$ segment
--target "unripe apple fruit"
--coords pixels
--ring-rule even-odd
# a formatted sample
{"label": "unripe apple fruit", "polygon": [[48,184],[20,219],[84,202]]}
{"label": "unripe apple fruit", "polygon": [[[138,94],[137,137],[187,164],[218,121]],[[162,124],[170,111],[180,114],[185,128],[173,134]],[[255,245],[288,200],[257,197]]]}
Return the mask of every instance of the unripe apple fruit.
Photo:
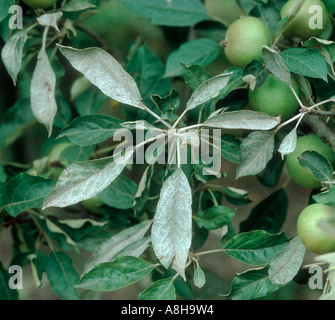
{"label": "unripe apple fruit", "polygon": [[34,8],[45,8],[49,7],[54,4],[57,0],[24,0],[22,1],[31,7]]}
{"label": "unripe apple fruit", "polygon": [[209,15],[215,18],[218,18],[224,21],[224,22],[231,23],[237,19],[239,17],[246,14],[242,9],[237,3],[236,0],[205,0],[204,4],[207,11]]}
{"label": "unripe apple fruit", "polygon": [[[280,115],[282,120],[285,120],[295,114],[299,107],[299,103],[295,97],[293,93],[287,84],[282,81],[272,74],[270,74],[267,78],[265,82],[257,89],[253,91],[249,89],[249,104],[254,110],[263,112],[268,114],[268,115],[276,117]],[[300,98],[300,91],[296,83],[297,82],[292,81],[292,85],[296,93]]]}
{"label": "unripe apple fruit", "polygon": [[[285,27],[284,36],[288,39],[292,39],[296,37],[305,40],[309,39],[311,37],[318,37],[325,29],[327,25],[328,21],[328,11],[324,3],[320,0],[306,0],[296,15]],[[282,8],[280,13],[282,20],[289,15],[290,9],[300,0],[288,0]]]}
{"label": "unripe apple fruit", "polygon": [[302,153],[309,150],[317,152],[323,156],[332,164],[335,162],[335,155],[332,149],[325,143],[315,134],[309,134],[298,138],[295,150],[291,153],[286,156],[286,166],[289,174],[294,181],[298,184],[304,187],[309,188],[320,188],[321,186],[320,181],[316,180],[313,175],[311,171],[307,168],[300,165],[298,158]]}
{"label": "unripe apple fruit", "polygon": [[249,16],[247,17],[243,17],[234,21],[227,30],[225,38],[223,42],[225,53],[229,61],[235,66],[244,67],[254,59],[260,61],[262,60],[262,46],[265,45],[270,46],[270,34],[265,24],[258,18]]}
{"label": "unripe apple fruit", "polygon": [[324,230],[320,224],[321,222],[325,223],[329,223],[329,221],[335,221],[335,209],[327,205],[316,203],[306,207],[299,216],[297,223],[297,231],[300,238],[302,242],[305,246],[307,250],[317,254],[322,254],[331,252],[335,251],[335,238],[333,237]]}

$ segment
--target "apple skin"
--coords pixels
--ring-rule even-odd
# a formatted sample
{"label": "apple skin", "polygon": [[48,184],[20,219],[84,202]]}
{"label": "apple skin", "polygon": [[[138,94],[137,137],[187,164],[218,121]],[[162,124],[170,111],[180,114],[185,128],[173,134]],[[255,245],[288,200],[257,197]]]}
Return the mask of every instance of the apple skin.
{"label": "apple skin", "polygon": [[[293,20],[289,22],[285,28],[284,35],[286,39],[292,39],[296,37],[302,40],[306,40],[312,37],[318,37],[325,29],[328,23],[328,11],[324,3],[320,0],[305,0],[305,2]],[[322,29],[311,29],[309,26],[309,22],[314,13],[309,13],[309,8],[314,5],[320,6],[322,9],[322,25],[323,25]],[[281,10],[281,20],[288,16],[290,9],[298,0],[290,0],[285,3]]]}
{"label": "apple skin", "polygon": [[[249,90],[249,103],[254,110],[263,112],[275,117],[281,115],[281,119],[285,120],[289,118],[296,113],[299,108],[299,103],[290,89],[289,86],[280,80],[274,75],[270,74],[267,78],[263,85],[256,90]],[[300,91],[296,83],[292,81],[292,85],[299,98],[300,96]]]}
{"label": "apple skin", "polygon": [[289,174],[294,181],[302,187],[315,189],[321,187],[321,183],[315,179],[311,171],[305,167],[301,166],[299,162],[298,157],[304,152],[310,150],[315,151],[327,158],[329,162],[333,165],[335,161],[335,155],[332,149],[325,143],[315,134],[307,134],[309,135],[302,136],[297,139],[296,149],[291,153],[287,155],[285,160],[287,169]]}
{"label": "apple skin", "polygon": [[330,220],[335,220],[335,209],[332,207],[323,204],[315,203],[314,204],[307,206],[301,213],[298,218],[297,225],[297,231],[300,238],[302,242],[305,246],[308,251],[318,254],[322,254],[331,252],[335,251],[335,239],[328,234],[319,224],[322,221],[326,222]]}
{"label": "apple skin", "polygon": [[204,5],[209,15],[215,18],[218,18],[224,21],[224,22],[231,23],[241,16],[246,15],[246,14],[242,8],[237,4],[236,0],[205,0]]}
{"label": "apple skin", "polygon": [[253,60],[262,61],[262,46],[265,45],[270,46],[270,34],[265,24],[258,18],[249,16],[247,17],[243,17],[234,21],[227,30],[225,39],[223,43],[225,53],[229,61],[234,65],[240,67],[244,67]]}
{"label": "apple skin", "polygon": [[54,4],[57,0],[23,0],[23,2],[30,6],[30,7],[35,9],[38,8],[45,8],[49,7]]}

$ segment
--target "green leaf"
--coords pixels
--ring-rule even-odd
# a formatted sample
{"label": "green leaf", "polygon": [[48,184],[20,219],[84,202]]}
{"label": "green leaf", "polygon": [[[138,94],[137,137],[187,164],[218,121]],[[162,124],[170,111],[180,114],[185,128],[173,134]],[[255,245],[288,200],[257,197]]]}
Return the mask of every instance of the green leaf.
{"label": "green leaf", "polygon": [[59,138],[66,137],[72,142],[77,145],[82,146],[86,146],[96,144],[104,141],[113,136],[118,129],[122,128],[121,124],[121,120],[114,117],[102,114],[95,114],[93,115],[88,115],[75,118],[68,127],[62,129],[58,137]]}
{"label": "green leaf", "polygon": [[275,284],[284,285],[291,281],[296,275],[300,269],[305,255],[306,249],[298,236],[292,240],[288,242],[278,254],[274,257],[270,263],[269,271],[268,272],[270,281]]}
{"label": "green leaf", "polygon": [[1,9],[0,14],[0,22],[6,18],[9,13],[9,11],[10,7],[14,4],[14,0],[0,0],[0,5]]}
{"label": "green leaf", "polygon": [[20,213],[28,209],[37,208],[41,207],[45,198],[55,187],[56,181],[51,179],[47,180],[43,178],[20,173],[19,175],[10,180],[6,186],[5,193],[2,198],[2,203],[1,201],[0,206],[5,208],[6,210],[11,216],[16,217]]}
{"label": "green leaf", "polygon": [[216,59],[220,53],[222,49],[218,42],[214,40],[206,38],[201,38],[199,39],[193,40],[185,43],[180,46],[178,50],[174,51],[169,57],[166,66],[165,77],[174,77],[179,76],[183,74],[183,69],[181,63],[187,65],[191,65],[196,64],[204,67],[208,65]]}
{"label": "green leaf", "polygon": [[221,155],[227,160],[234,163],[239,163],[240,161],[240,149],[241,141],[237,138],[234,136],[230,134],[225,134],[221,136]]}
{"label": "green leaf", "polygon": [[312,172],[315,179],[319,181],[328,182],[332,181],[333,177],[333,169],[329,161],[323,156],[317,152],[315,151],[306,151],[300,155],[298,158],[299,162],[301,166],[306,167]]}
{"label": "green leaf", "polygon": [[175,300],[176,298],[176,291],[173,282],[173,278],[167,278],[165,279],[160,279],[153,283],[147,288],[142,292],[139,294],[138,299],[141,300]]}
{"label": "green leaf", "polygon": [[201,21],[210,19],[201,1],[197,0],[180,0],[176,1],[156,0],[120,0],[128,9],[132,11],[140,17],[149,18],[153,24],[169,26],[191,26]]}
{"label": "green leaf", "polygon": [[152,103],[151,99],[151,95],[154,94],[164,96],[168,94],[170,89],[170,79],[163,78],[165,69],[164,65],[159,58],[149,51],[145,44],[139,48],[135,52],[126,66],[126,71],[133,77],[136,82],[142,97],[144,104],[148,106]]}
{"label": "green leaf", "polygon": [[331,0],[324,0],[325,3],[327,7],[327,9],[330,11],[328,12],[335,13],[335,3]]}
{"label": "green leaf", "polygon": [[[126,229],[113,236],[109,239],[103,242],[98,246],[97,246],[92,255],[87,261],[84,268],[84,273],[87,273],[100,263],[112,261],[115,257],[128,248],[133,244],[142,239],[151,226],[151,221],[145,221]],[[143,251],[140,250],[138,255],[133,254],[133,256],[139,256]]]}
{"label": "green leaf", "polygon": [[137,184],[132,180],[122,175],[121,175],[112,182],[107,188],[97,195],[97,197],[109,206],[120,209],[129,209],[133,207],[133,205],[137,189]]}
{"label": "green leaf", "polygon": [[136,257],[126,256],[119,256],[112,262],[106,262],[100,264],[83,276],[77,285],[77,287],[96,291],[111,291],[119,289],[135,283],[149,274],[156,266]]}
{"label": "green leaf", "polygon": [[229,295],[226,295],[233,300],[249,300],[258,299],[266,296],[270,293],[275,291],[282,286],[275,284],[271,282],[268,276],[268,267],[264,267],[264,268],[248,270],[242,273],[236,274],[232,282]]}
{"label": "green leaf", "polygon": [[257,175],[257,179],[265,186],[271,188],[277,186],[279,182],[281,175],[285,162],[281,157],[280,153],[275,152],[273,157],[268,163],[265,169]]}
{"label": "green leaf", "polygon": [[183,74],[182,74],[185,80],[185,83],[190,87],[192,91],[194,91],[204,82],[212,78],[211,74],[203,67],[195,64],[188,66],[182,63],[181,63]]}
{"label": "green leaf", "polygon": [[95,48],[77,49],[58,45],[60,52],[67,58],[73,67],[84,75],[89,81],[100,89],[107,96],[119,102],[139,108],[143,110],[142,98],[136,83],[135,81],[112,56],[100,48]]}
{"label": "green leaf", "polygon": [[23,48],[27,40],[27,32],[25,29],[14,34],[6,43],[1,52],[1,57],[7,71],[10,75],[13,81],[14,85],[16,85],[17,77],[20,71],[22,63]]}
{"label": "green leaf", "polygon": [[57,207],[65,207],[93,197],[102,191],[112,183],[121,173],[125,167],[128,161],[133,154],[133,150],[131,150],[126,152],[126,154],[115,159],[115,156],[108,157],[100,159],[76,163],[74,163],[68,166],[59,177],[56,187],[46,198],[43,204],[43,209],[54,206]]}
{"label": "green leaf", "polygon": [[230,256],[244,263],[257,266],[263,265],[269,263],[278,252],[280,252],[287,241],[287,237],[282,233],[273,235],[261,230],[254,230],[256,231],[244,232],[240,233],[235,236],[225,244],[223,248],[226,253]]}
{"label": "green leaf", "polygon": [[173,267],[185,280],[185,269],[188,258],[192,237],[192,192],[187,178],[181,169],[177,169],[164,183],[160,193],[160,197],[157,206],[151,234],[153,249],[157,257],[164,267],[168,268],[173,261]]}
{"label": "green leaf", "polygon": [[247,198],[248,196],[248,192],[245,190],[232,187],[223,186],[222,189],[224,196],[229,203],[236,205],[246,205],[252,202],[251,200]]}
{"label": "green leaf", "polygon": [[320,50],[310,50],[306,48],[289,48],[291,49],[284,50],[281,55],[288,69],[293,72],[307,77],[314,78],[318,78],[324,80],[328,83],[328,69],[327,64],[320,52]]}
{"label": "green leaf", "polygon": [[[89,87],[75,97],[74,101],[76,110],[80,116],[83,116],[97,113],[107,101],[109,98],[96,87],[97,86],[90,85]],[[84,79],[88,81],[85,77]],[[81,79],[83,78],[78,78]]]}
{"label": "green leaf", "polygon": [[316,38],[314,37],[313,37],[303,43],[302,44],[303,47],[307,47],[309,49],[316,49],[321,50],[321,53],[328,64],[332,65],[335,61],[335,42]]}
{"label": "green leaf", "polygon": [[0,300],[18,300],[19,297],[18,292],[17,290],[10,289],[8,282],[10,278],[10,274],[8,272],[3,266],[1,262],[0,263]]}
{"label": "green leaf", "polygon": [[269,75],[269,70],[263,67],[262,63],[256,60],[254,60],[246,66],[244,67],[243,72],[243,78],[245,81],[245,77],[252,75],[253,79],[252,83],[250,83],[250,88],[251,90],[255,90],[259,88],[265,81],[266,80],[268,75]]}
{"label": "green leaf", "polygon": [[236,179],[246,176],[255,175],[259,173],[266,168],[268,162],[272,159],[274,150],[274,136],[273,132],[261,131],[255,131],[248,135],[244,140],[241,145],[240,150],[240,163],[237,169],[236,175]]}
{"label": "green leaf", "polygon": [[279,232],[282,226],[286,219],[288,207],[288,197],[285,189],[279,189],[271,194],[260,202],[257,206],[253,208],[248,218],[240,224],[240,231],[245,232],[253,230],[263,230],[269,233],[275,233]]}
{"label": "green leaf", "polygon": [[46,273],[52,289],[61,299],[68,300],[79,300],[79,295],[77,289],[74,287],[79,280],[79,276],[75,268],[74,268],[72,259],[66,254],[62,252],[53,251],[50,255],[46,265]]}
{"label": "green leaf", "polygon": [[21,99],[16,102],[12,107],[8,109],[1,119],[0,130],[0,149],[7,147],[20,137],[26,130],[30,126],[34,123],[34,117],[31,110],[30,103],[29,99]]}
{"label": "green leaf", "polygon": [[211,230],[217,229],[227,224],[234,216],[236,212],[236,208],[235,210],[233,210],[227,207],[221,206],[215,206],[203,211],[199,212],[194,218],[195,221],[200,228],[205,228]]}

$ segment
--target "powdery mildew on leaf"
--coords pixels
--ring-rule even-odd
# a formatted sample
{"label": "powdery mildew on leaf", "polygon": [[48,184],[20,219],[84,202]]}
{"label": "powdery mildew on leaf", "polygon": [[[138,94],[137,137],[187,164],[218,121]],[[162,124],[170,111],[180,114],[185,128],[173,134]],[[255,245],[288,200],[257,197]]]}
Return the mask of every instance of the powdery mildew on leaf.
{"label": "powdery mildew on leaf", "polygon": [[173,260],[173,267],[185,280],[185,267],[188,259],[188,255],[192,237],[192,192],[188,181],[182,170],[178,169],[166,180],[161,190],[160,197],[154,219],[151,236],[154,252],[164,267],[168,268]]}

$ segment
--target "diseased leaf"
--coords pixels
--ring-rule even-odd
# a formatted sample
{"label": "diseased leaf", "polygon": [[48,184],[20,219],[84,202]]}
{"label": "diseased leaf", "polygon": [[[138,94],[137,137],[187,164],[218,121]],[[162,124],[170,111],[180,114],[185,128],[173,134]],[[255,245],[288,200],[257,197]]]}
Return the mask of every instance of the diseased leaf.
{"label": "diseased leaf", "polygon": [[271,282],[280,285],[284,285],[291,281],[295,276],[298,272],[302,264],[306,249],[298,236],[293,239],[294,240],[289,241],[279,253],[274,257],[270,263],[269,274],[269,278]]}
{"label": "diseased leaf", "polygon": [[133,150],[128,150],[125,155],[117,158],[117,159],[113,156],[95,160],[91,160],[83,162],[70,164],[63,172],[59,178],[55,188],[46,198],[43,204],[43,209],[50,207],[65,207],[93,197],[110,185],[122,172],[128,161],[133,154]]}
{"label": "diseased leaf", "polygon": [[254,230],[256,231],[244,232],[240,233],[235,236],[225,244],[223,248],[225,252],[230,256],[244,263],[257,266],[264,265],[270,262],[277,253],[280,252],[287,241],[287,237],[282,233],[273,235],[261,230]]}
{"label": "diseased leaf", "polygon": [[278,52],[264,45],[262,50],[264,62],[266,66],[270,71],[272,73],[278,78],[282,81],[289,85],[291,82],[290,72],[285,63],[283,59],[279,54]]}
{"label": "diseased leaf", "polygon": [[192,94],[186,105],[186,110],[191,110],[204,103],[209,101],[209,100],[213,99],[219,95],[221,90],[225,88],[228,83],[232,73],[227,74],[221,74],[203,82]]}
{"label": "diseased leaf", "polygon": [[76,287],[97,291],[113,291],[125,287],[134,283],[148,275],[156,266],[136,257],[126,256],[119,256],[112,262],[107,262],[99,264],[93,269],[84,275],[79,282]]}
{"label": "diseased leaf", "polygon": [[31,107],[34,115],[37,120],[38,121],[46,126],[50,138],[52,131],[53,124],[57,111],[57,104],[55,98],[56,77],[54,72],[50,64],[49,59],[43,47],[39,53],[37,59],[37,63],[33,73],[30,89],[30,97]]}
{"label": "diseased leaf", "polygon": [[261,131],[255,131],[248,135],[242,143],[240,149],[240,163],[237,169],[236,175],[236,179],[246,176],[255,175],[259,173],[266,168],[266,166],[273,156],[274,148],[274,136],[273,132]]}
{"label": "diseased leaf", "polygon": [[100,244],[94,251],[92,255],[88,260],[85,265],[83,273],[87,273],[100,263],[112,261],[121,252],[126,249],[138,240],[142,239],[151,226],[151,221],[144,221],[132,227],[126,229],[113,236],[109,239]]}
{"label": "diseased leaf", "polygon": [[157,257],[164,267],[168,268],[173,261],[173,267],[185,280],[185,267],[187,262],[192,236],[192,192],[187,178],[181,169],[177,169],[164,183],[160,193],[160,197],[158,202],[151,233],[153,249]]}
{"label": "diseased leaf", "polygon": [[196,287],[201,288],[205,285],[206,281],[205,274],[201,268],[198,262],[196,262],[196,268],[194,272],[194,278],[193,276],[194,283]]}
{"label": "diseased leaf", "polygon": [[60,9],[65,12],[71,12],[82,11],[88,9],[96,8],[96,5],[91,2],[88,0],[72,0],[68,2]]}
{"label": "diseased leaf", "polygon": [[297,141],[297,135],[296,128],[295,128],[288,134],[287,134],[281,143],[279,149],[277,150],[281,153],[282,159],[288,154],[292,153],[295,150]]}
{"label": "diseased leaf", "polygon": [[165,279],[160,279],[153,283],[147,288],[144,291],[140,293],[138,299],[141,300],[175,300],[176,298],[176,292],[173,281],[173,278],[167,278]]}
{"label": "diseased leaf", "polygon": [[119,102],[143,109],[142,98],[135,81],[122,67],[114,58],[102,49],[96,48],[77,49],[58,45],[61,52],[69,61],[73,67],[84,75],[89,81],[100,89],[107,96]]}
{"label": "diseased leaf", "polygon": [[104,141],[110,137],[113,136],[116,131],[121,128],[121,120],[114,117],[102,114],[93,114],[75,118],[68,127],[64,128],[57,138],[66,137],[72,142],[78,145],[82,146],[86,146],[99,143]]}
{"label": "diseased leaf", "polygon": [[41,26],[51,26],[57,30],[58,31],[59,31],[57,23],[60,18],[62,17],[63,13],[60,11],[57,12],[44,14],[38,17],[37,16],[37,20]]}
{"label": "diseased leaf", "polygon": [[243,110],[239,111],[226,112],[211,117],[203,123],[205,126],[218,128],[225,129],[236,129],[259,130],[269,130],[275,128],[280,122],[279,118],[272,117],[264,113],[250,110]]}
{"label": "diseased leaf", "polygon": [[16,85],[18,75],[21,69],[22,61],[22,57],[24,46],[27,40],[27,33],[25,29],[14,34],[6,43],[1,52],[1,57],[7,71],[11,77],[13,81],[14,85]]}

